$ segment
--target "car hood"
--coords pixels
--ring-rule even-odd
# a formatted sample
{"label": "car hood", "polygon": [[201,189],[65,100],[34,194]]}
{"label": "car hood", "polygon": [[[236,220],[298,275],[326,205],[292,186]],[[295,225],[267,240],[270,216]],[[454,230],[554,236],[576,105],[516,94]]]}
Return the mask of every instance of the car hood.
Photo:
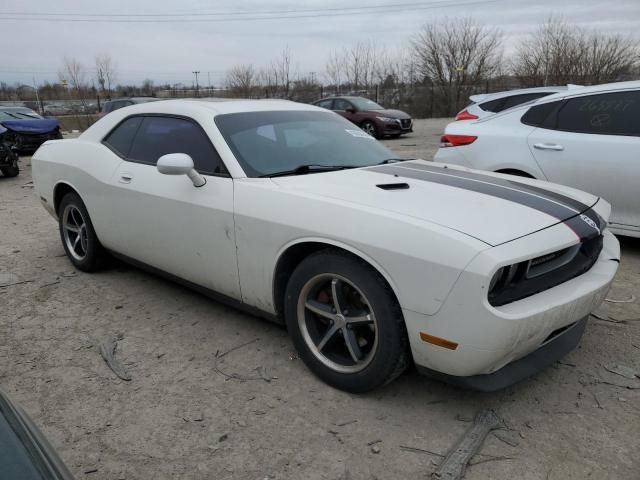
{"label": "car hood", "polygon": [[[590,209],[599,200],[595,196],[566,187],[528,179],[515,179],[511,176],[477,171],[418,160],[379,166],[315,174],[272,178],[281,187],[300,191],[304,195],[313,195],[364,207],[377,209],[439,225],[455,230],[494,246],[519,238],[573,218]],[[586,223],[575,227],[585,229],[589,228]]]}
{"label": "car hood", "polygon": [[366,112],[380,116],[384,116],[392,118],[403,119],[411,119],[410,115],[404,112],[399,110],[389,109],[385,109],[381,110],[372,110]]}
{"label": "car hood", "polygon": [[8,120],[0,122],[6,129],[19,133],[38,134],[47,133],[52,131],[59,127],[59,121],[52,119],[26,119],[24,120]]}

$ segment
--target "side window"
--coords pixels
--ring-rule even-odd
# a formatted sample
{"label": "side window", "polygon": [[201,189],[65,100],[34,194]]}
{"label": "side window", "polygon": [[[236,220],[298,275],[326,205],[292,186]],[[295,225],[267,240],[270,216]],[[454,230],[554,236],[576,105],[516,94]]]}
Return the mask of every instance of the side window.
{"label": "side window", "polygon": [[131,117],[120,123],[103,141],[103,142],[122,157],[127,157],[129,153],[133,139],[142,121],[142,117]]}
{"label": "side window", "polygon": [[131,161],[152,165],[156,165],[158,159],[165,154],[174,153],[185,153],[192,157],[196,170],[203,174],[227,174],[226,170],[219,156],[204,131],[195,122],[181,118],[154,116],[144,117],[135,137],[132,147],[128,156]]}
{"label": "side window", "polygon": [[[543,123],[559,106],[563,102],[560,100],[558,101],[550,102],[539,105],[532,106],[521,118],[521,122],[525,124],[537,127],[541,127]],[[544,128],[547,128],[545,124]]]}
{"label": "side window", "polygon": [[347,101],[343,99],[335,99],[333,105],[333,110],[338,111],[344,111],[348,109],[353,107],[350,102]]}
{"label": "side window", "polygon": [[327,99],[329,100],[323,100],[316,103],[316,107],[317,106],[327,109],[331,109],[332,104],[333,100],[331,99]]}
{"label": "side window", "polygon": [[506,98],[504,103],[501,107],[501,111],[536,99],[541,98],[550,94],[554,92],[538,92],[534,93],[515,95]]}
{"label": "side window", "polygon": [[550,127],[559,130],[581,133],[616,135],[640,136],[640,126],[637,120],[640,115],[640,91],[627,91],[586,96],[570,99],[559,109],[555,124]]}
{"label": "side window", "polygon": [[498,99],[489,101],[479,104],[479,106],[482,110],[495,113],[500,112],[505,101],[505,98],[500,98]]}

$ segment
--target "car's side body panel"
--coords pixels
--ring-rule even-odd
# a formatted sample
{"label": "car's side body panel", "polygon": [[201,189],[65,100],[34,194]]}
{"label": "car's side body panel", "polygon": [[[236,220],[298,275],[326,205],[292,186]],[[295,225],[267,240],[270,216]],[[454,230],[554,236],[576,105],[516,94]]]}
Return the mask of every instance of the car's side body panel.
{"label": "car's side body panel", "polygon": [[235,201],[236,232],[240,278],[243,300],[251,305],[273,312],[273,291],[274,271],[279,257],[289,246],[302,242],[321,242],[348,250],[366,260],[387,279],[403,307],[426,313],[432,313],[438,310],[459,273],[474,256],[489,245],[467,236],[436,225],[426,224],[423,220],[398,216],[391,212],[379,212],[369,207],[340,200],[332,200],[300,190],[291,189],[267,183],[260,179],[236,180]]}

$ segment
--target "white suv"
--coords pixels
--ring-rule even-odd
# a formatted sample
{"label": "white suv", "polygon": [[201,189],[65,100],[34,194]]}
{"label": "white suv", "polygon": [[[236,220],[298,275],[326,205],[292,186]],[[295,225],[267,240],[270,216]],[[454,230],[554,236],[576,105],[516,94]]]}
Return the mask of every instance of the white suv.
{"label": "white suv", "polygon": [[532,177],[570,186],[601,196],[612,204],[611,230],[619,234],[640,237],[640,202],[639,197],[640,171],[640,80],[572,89],[542,98],[534,102],[509,109],[484,119],[449,123],[441,140],[441,147],[434,157],[436,161],[456,164],[472,168]]}

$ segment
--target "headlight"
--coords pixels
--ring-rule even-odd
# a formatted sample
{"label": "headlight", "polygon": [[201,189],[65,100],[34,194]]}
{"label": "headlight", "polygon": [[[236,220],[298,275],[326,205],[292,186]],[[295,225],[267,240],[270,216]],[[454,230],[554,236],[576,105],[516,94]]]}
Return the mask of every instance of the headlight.
{"label": "headlight", "polygon": [[588,271],[597,261],[603,246],[603,236],[599,235],[582,241],[582,243],[521,262],[499,268],[491,278],[488,291],[488,301],[493,306],[500,306],[542,292],[567,281]]}
{"label": "headlight", "polygon": [[398,120],[393,118],[381,116],[376,116],[377,119],[385,123],[390,123],[395,122]]}

